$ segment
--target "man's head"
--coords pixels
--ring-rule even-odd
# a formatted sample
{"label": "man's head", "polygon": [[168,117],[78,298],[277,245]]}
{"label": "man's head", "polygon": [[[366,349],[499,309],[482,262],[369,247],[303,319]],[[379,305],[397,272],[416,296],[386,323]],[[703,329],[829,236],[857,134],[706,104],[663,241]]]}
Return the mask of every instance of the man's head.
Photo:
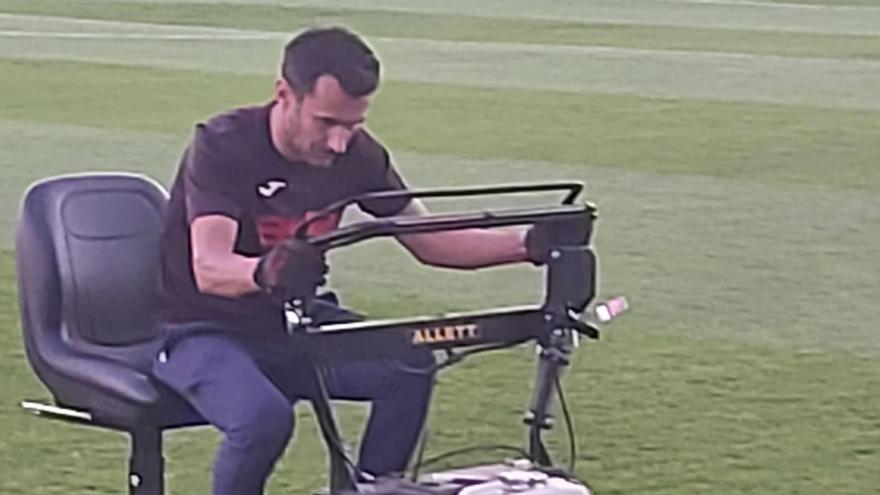
{"label": "man's head", "polygon": [[380,66],[372,51],[358,36],[343,28],[332,27],[311,29],[296,36],[285,49],[281,75],[275,82],[275,95],[276,103],[270,123],[273,143],[286,158],[318,166],[329,166],[337,154],[344,153],[351,139],[364,122],[371,97],[378,86]]}

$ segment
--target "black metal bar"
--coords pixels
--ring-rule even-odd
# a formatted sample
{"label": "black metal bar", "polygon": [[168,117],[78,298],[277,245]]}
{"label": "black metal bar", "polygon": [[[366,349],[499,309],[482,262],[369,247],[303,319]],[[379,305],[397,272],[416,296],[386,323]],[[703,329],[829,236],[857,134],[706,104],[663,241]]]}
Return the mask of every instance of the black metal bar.
{"label": "black metal bar", "polygon": [[131,450],[129,465],[129,495],[164,495],[164,461],[162,453],[162,431],[157,427],[144,427],[129,432],[130,436]]}
{"label": "black metal bar", "polygon": [[532,224],[543,221],[565,220],[584,215],[592,215],[595,209],[590,204],[521,209],[507,209],[475,213],[439,214],[420,216],[402,216],[383,218],[354,223],[328,233],[310,238],[310,243],[323,249],[332,249],[352,244],[375,237],[474,228],[490,228],[507,226]]}
{"label": "black metal bar", "polygon": [[591,246],[595,216],[595,210],[578,216],[570,216],[552,226],[557,230],[559,245],[553,248],[546,273],[545,284],[545,306],[552,311],[563,314],[572,309],[580,314],[595,296],[596,284],[597,258]]}
{"label": "black metal bar", "polygon": [[563,182],[532,184],[518,184],[453,188],[372,192],[341,200],[331,204],[319,211],[300,226],[294,235],[299,238],[305,238],[310,225],[332,214],[340,213],[345,207],[360,201],[406,198],[421,198],[464,197],[559,191],[569,191],[562,203],[566,205],[571,205],[584,189],[584,183],[567,181]]}
{"label": "black metal bar", "polygon": [[523,421],[528,425],[528,451],[531,457],[537,464],[547,467],[552,466],[552,460],[543,442],[542,435],[543,430],[551,429],[553,425],[552,409],[553,405],[553,397],[557,391],[556,387],[566,368],[569,364],[569,356],[573,347],[573,330],[564,328],[553,328],[541,351],[530,404]]}
{"label": "black metal bar", "polygon": [[375,199],[416,198],[461,197],[496,195],[561,191],[569,191],[562,203],[569,204],[582,192],[584,186],[583,182],[569,181],[562,181],[533,184],[506,184],[487,186],[480,186],[394,191],[383,191],[364,194],[348,200],[343,200],[338,203],[351,204],[356,201]]}
{"label": "black metal bar", "polygon": [[324,380],[324,372],[314,356],[310,356],[315,384],[316,396],[310,399],[317,419],[322,436],[328,449],[329,472],[330,476],[329,485],[329,495],[338,495],[343,493],[357,491],[355,473],[349,459],[347,459],[342,440],[333,412]]}
{"label": "black metal bar", "polygon": [[546,330],[540,306],[523,306],[511,308],[501,308],[491,311],[409,319],[329,325],[295,332],[291,338],[309,340],[302,343],[322,359],[364,359],[387,358],[406,355],[413,347],[422,347],[434,350],[468,347],[493,343],[516,342],[540,337]]}
{"label": "black metal bar", "polygon": [[545,298],[545,306],[557,312],[565,312],[571,309],[581,314],[595,297],[597,281],[597,258],[591,246],[569,246],[558,248],[556,258],[550,261],[546,276],[545,285],[546,289]]}

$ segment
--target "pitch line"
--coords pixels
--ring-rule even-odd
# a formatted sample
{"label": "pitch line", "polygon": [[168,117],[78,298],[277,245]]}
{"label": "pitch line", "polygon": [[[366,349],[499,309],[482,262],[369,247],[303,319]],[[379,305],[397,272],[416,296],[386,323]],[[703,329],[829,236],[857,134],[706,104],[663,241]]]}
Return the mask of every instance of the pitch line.
{"label": "pitch line", "polygon": [[[376,44],[394,47],[419,47],[428,51],[447,52],[482,52],[486,53],[579,56],[602,55],[631,59],[646,58],[663,60],[698,59],[720,63],[737,60],[748,61],[786,62],[797,61],[804,63],[811,61],[834,62],[858,66],[877,67],[878,61],[856,59],[848,60],[818,57],[793,57],[782,55],[719,51],[636,48],[588,45],[482,41],[446,40],[419,38],[401,38],[378,36],[371,36],[370,41]],[[11,19],[47,22],[63,25],[88,25],[97,28],[123,28],[131,31],[46,31],[15,29],[0,30],[0,39],[41,39],[159,41],[267,41],[288,39],[292,34],[275,31],[247,30],[232,28],[217,28],[188,25],[178,25],[46,16],[23,15],[0,13],[0,19]],[[731,1],[727,0],[679,0],[689,2]]]}
{"label": "pitch line", "polygon": [[[609,57],[632,60],[639,59],[672,60],[700,60],[713,63],[727,63],[735,61],[760,61],[781,63],[798,61],[803,63],[816,62],[827,62],[869,67],[878,67],[879,61],[871,60],[818,57],[795,57],[780,55],[717,51],[636,48],[594,45],[554,44],[509,42],[449,40],[374,36],[369,39],[376,45],[390,47],[419,47],[427,52],[511,54],[558,56],[588,56]],[[292,36],[288,33],[272,31],[252,31],[228,29],[214,32],[184,31],[175,33],[55,31],[11,30],[0,30],[0,38],[21,39],[118,40],[125,41],[262,41],[285,40]]]}
{"label": "pitch line", "polygon": [[0,37],[15,38],[76,39],[114,40],[179,41],[232,41],[255,40],[264,41],[280,38],[277,34],[270,33],[260,34],[206,34],[195,33],[163,34],[129,33],[97,32],[56,32],[34,31],[0,30]]}
{"label": "pitch line", "polygon": [[91,26],[97,29],[112,29],[132,31],[141,30],[149,34],[156,32],[166,32],[190,34],[194,33],[220,35],[243,35],[264,36],[268,34],[276,34],[270,31],[258,30],[246,30],[235,28],[228,28],[194,25],[155,23],[111,20],[57,16],[18,14],[4,13],[0,12],[0,20],[20,21],[31,26],[35,24],[49,24],[57,26]]}
{"label": "pitch line", "polygon": [[667,0],[671,3],[700,4],[726,6],[734,6],[753,7],[773,9],[819,10],[852,10],[875,9],[878,7],[867,6],[822,4],[777,3],[772,3],[749,0]]}

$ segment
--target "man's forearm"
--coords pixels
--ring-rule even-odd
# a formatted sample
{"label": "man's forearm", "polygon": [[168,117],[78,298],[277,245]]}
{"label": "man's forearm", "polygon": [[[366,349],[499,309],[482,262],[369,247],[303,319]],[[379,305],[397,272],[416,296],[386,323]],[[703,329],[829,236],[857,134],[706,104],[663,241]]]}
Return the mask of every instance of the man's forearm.
{"label": "man's forearm", "polygon": [[194,257],[193,266],[195,278],[198,289],[202,292],[209,294],[230,297],[236,297],[259,290],[253,279],[253,274],[259,259],[246,257],[234,254],[222,256],[212,256]]}
{"label": "man's forearm", "polygon": [[504,229],[471,229],[401,236],[401,242],[423,263],[435,266],[454,268],[479,268],[523,261],[527,259],[524,243],[525,228],[506,228]]}

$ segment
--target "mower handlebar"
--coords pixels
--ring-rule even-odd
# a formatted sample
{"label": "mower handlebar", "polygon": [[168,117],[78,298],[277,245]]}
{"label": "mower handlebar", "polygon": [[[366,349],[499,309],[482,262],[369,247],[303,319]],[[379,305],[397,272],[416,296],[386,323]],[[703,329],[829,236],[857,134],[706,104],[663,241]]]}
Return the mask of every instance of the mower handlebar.
{"label": "mower handlebar", "polygon": [[[489,228],[505,226],[533,224],[537,222],[560,220],[583,214],[595,215],[595,207],[590,204],[575,205],[574,202],[585,186],[579,182],[557,182],[536,184],[401,191],[389,191],[368,193],[336,202],[321,210],[298,227],[294,236],[322,249],[327,250],[352,244],[376,237],[473,228]],[[366,200],[385,200],[403,198],[410,199],[417,198],[462,197],[546,192],[563,191],[568,192],[560,205],[526,208],[512,208],[448,214],[432,214],[421,216],[397,216],[375,219],[354,223],[324,234],[309,237],[307,233],[311,225],[330,215],[339,214],[346,207],[354,203]]]}
{"label": "mower handlebar", "polygon": [[533,224],[537,222],[560,220],[595,212],[595,208],[587,204],[582,205],[567,205],[534,209],[510,209],[458,214],[436,214],[421,216],[400,216],[377,219],[354,223],[328,233],[308,238],[307,242],[326,251],[332,249],[349,245],[376,237],[454,230],[469,228],[492,228],[506,226]]}

